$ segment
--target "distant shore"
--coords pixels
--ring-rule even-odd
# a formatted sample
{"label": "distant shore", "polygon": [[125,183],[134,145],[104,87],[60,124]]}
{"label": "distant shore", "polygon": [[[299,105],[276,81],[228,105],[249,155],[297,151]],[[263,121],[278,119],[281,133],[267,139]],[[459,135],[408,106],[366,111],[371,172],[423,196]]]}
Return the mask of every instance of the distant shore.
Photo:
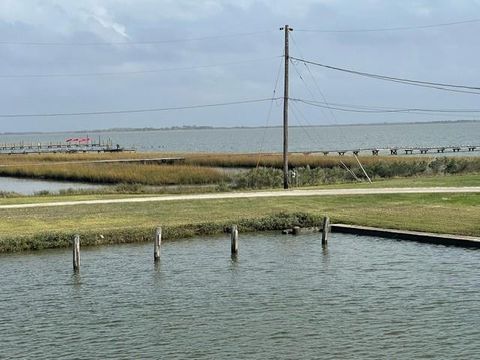
{"label": "distant shore", "polygon": [[[29,135],[52,134],[60,134],[69,133],[76,134],[80,133],[83,134],[87,133],[92,134],[96,133],[117,132],[131,132],[154,131],[167,131],[190,130],[198,130],[247,129],[259,129],[280,128],[283,126],[236,126],[232,127],[210,126],[186,126],[177,126],[154,128],[156,127],[128,128],[89,129],[79,130],[40,131],[24,132],[1,132],[0,135]],[[415,125],[438,124],[467,123],[479,123],[480,120],[453,120],[451,121],[446,120],[442,121],[427,121],[405,122],[352,123],[342,124],[313,124],[306,127],[345,127],[368,126],[379,126],[402,125]],[[299,128],[303,126],[291,125],[290,128]]]}

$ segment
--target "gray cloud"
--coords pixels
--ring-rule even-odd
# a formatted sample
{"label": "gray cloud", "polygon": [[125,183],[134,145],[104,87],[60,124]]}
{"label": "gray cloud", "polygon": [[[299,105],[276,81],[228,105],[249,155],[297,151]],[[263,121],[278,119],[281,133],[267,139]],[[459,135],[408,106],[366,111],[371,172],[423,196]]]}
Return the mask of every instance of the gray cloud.
{"label": "gray cloud", "polygon": [[[1,0],[0,8],[0,75],[90,73],[155,70],[227,63],[253,59],[262,61],[241,64],[125,75],[36,78],[0,78],[0,114],[95,111],[176,106],[269,97],[272,93],[283,49],[283,37],[278,28],[287,22],[293,27],[291,52],[294,56],[367,71],[428,80],[478,85],[479,73],[476,34],[480,27],[478,23],[428,29],[390,32],[338,33],[302,32],[308,29],[360,29],[423,25],[469,19],[480,11],[479,1],[455,0],[424,1],[418,0],[395,1],[379,0],[360,1],[332,0],[275,1],[259,0],[221,1],[207,0],[117,0],[93,1],[33,0],[29,1]],[[395,106],[477,108],[478,97],[414,88],[355,77],[301,64],[292,69],[292,97],[322,99],[316,85],[330,102]],[[184,125],[265,125],[269,104],[263,104],[157,113],[84,117],[0,119],[0,131],[59,130],[129,126],[134,127]],[[292,122],[323,124],[336,122],[419,121],[446,119],[442,117],[337,113],[333,118],[330,112],[297,104],[304,117],[296,113]],[[124,45],[117,43],[128,41],[137,42],[201,38],[219,35],[210,39],[150,44]],[[280,124],[282,107],[274,105],[271,124]],[[18,45],[23,42],[64,43],[68,45]],[[256,34],[230,37],[224,35],[251,32]],[[98,45],[101,41],[112,45]]]}

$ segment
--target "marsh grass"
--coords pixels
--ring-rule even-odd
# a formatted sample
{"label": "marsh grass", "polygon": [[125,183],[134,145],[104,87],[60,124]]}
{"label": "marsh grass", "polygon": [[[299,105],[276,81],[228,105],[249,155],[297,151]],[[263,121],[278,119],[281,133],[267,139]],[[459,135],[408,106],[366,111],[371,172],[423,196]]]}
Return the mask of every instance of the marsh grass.
{"label": "marsh grass", "polygon": [[220,183],[229,179],[227,175],[217,169],[191,165],[152,165],[121,163],[96,163],[94,164],[64,164],[52,166],[39,166],[26,164],[6,167],[0,167],[0,176],[6,176],[30,178],[36,178],[66,181],[73,181],[106,184],[121,184],[166,185],[186,185],[215,184]]}
{"label": "marsh grass", "polygon": [[[126,184],[130,186],[144,185],[155,186],[182,185],[217,185],[217,190],[273,188],[281,187],[283,183],[282,167],[283,163],[281,154],[236,154],[214,153],[175,154],[171,153],[125,153],[105,154],[90,154],[0,155],[0,176],[8,176],[109,184]],[[375,180],[402,177],[476,173],[480,172],[480,157],[429,157],[407,156],[361,156],[360,160],[369,176]],[[294,186],[313,186],[325,184],[348,183],[358,181],[343,167],[342,162],[360,179],[366,179],[355,158],[351,156],[342,156],[310,154],[291,154],[289,158],[290,167],[295,170],[295,178],[291,173],[290,183]],[[173,156],[186,158],[182,165],[167,165],[132,163],[77,163],[81,161],[131,159],[150,159]],[[226,169],[243,169],[239,171],[223,171]],[[133,192],[126,188],[125,193]]]}
{"label": "marsh grass", "polygon": [[[283,168],[283,159],[282,154],[239,154],[213,153],[199,153],[197,154],[185,154],[185,159],[186,163],[204,166],[237,167],[253,168],[258,167],[264,167]],[[289,154],[289,165],[293,168],[310,166],[311,167],[331,168],[340,167],[342,162],[349,166],[357,166],[357,162],[353,156],[342,156],[330,155],[326,156],[317,154]],[[425,161],[430,162],[433,158],[427,157],[413,157],[373,156],[360,156],[359,158],[364,166],[367,165],[382,164],[403,163],[410,164]]]}

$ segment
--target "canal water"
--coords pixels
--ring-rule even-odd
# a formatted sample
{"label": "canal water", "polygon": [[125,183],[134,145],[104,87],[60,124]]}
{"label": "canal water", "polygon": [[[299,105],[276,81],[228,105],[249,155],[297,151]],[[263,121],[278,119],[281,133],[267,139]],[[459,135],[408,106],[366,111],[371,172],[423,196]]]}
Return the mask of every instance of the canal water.
{"label": "canal water", "polygon": [[480,352],[480,275],[478,271],[480,252],[475,250],[338,234],[333,234],[327,251],[322,249],[318,234],[294,237],[269,234],[241,234],[239,256],[231,259],[228,237],[200,238],[163,243],[161,264],[153,265],[153,244],[123,245],[82,249],[81,275],[72,274],[71,250],[53,250],[0,256],[0,358],[62,358],[223,359],[227,358],[242,359],[392,359],[451,358],[474,359]]}
{"label": "canal water", "polygon": [[102,185],[73,182],[30,179],[26,179],[10,177],[0,177],[0,191],[7,192],[13,192],[24,195],[32,195],[39,192],[46,191],[53,193],[57,193],[61,190],[73,189],[77,190],[82,189],[98,189],[102,187]]}

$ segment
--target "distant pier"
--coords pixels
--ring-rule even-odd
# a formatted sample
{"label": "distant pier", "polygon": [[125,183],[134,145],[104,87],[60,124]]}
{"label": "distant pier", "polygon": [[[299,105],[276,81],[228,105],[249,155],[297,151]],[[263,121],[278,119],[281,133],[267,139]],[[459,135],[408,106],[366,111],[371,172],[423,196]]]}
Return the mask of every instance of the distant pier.
{"label": "distant pier", "polygon": [[390,155],[412,155],[417,154],[421,155],[428,154],[457,153],[470,153],[480,151],[480,145],[462,145],[460,146],[429,146],[407,147],[362,148],[357,149],[325,150],[318,150],[303,152],[302,153],[306,155],[314,153],[314,154],[323,153],[324,155],[335,154],[342,156],[348,154],[358,155],[362,153],[368,153],[374,156],[389,154]]}
{"label": "distant pier", "polygon": [[0,154],[40,154],[73,153],[91,153],[95,152],[99,153],[104,152],[104,153],[125,152],[134,152],[136,149],[128,149],[123,147],[118,144],[114,144],[110,141],[106,142],[102,142],[74,143],[70,142],[60,143],[32,143],[6,144],[0,144]]}

